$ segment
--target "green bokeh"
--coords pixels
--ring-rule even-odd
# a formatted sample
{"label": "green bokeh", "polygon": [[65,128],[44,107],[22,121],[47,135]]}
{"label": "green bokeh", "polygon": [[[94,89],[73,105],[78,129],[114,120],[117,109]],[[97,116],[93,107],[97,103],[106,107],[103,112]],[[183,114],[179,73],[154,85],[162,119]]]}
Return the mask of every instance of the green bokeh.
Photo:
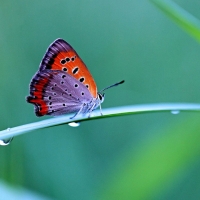
{"label": "green bokeh", "polygon": [[[40,120],[43,118],[36,118],[33,112],[33,106],[26,103],[25,98],[29,93],[29,82],[36,71],[48,45],[60,36],[73,46],[87,65],[96,80],[99,90],[125,78],[125,84],[107,91],[105,101],[101,107],[111,107],[135,104],[166,102],[191,102],[198,103],[200,99],[199,87],[200,83],[200,45],[148,1],[88,1],[24,1],[20,0],[14,1],[9,0],[0,3],[0,58],[1,69],[0,84],[1,92],[0,103],[1,117],[0,130]],[[42,130],[16,137],[8,147],[0,147],[0,178],[15,187],[19,186],[53,199],[115,199],[119,197],[123,199],[137,198],[144,199],[199,199],[200,195],[198,188],[200,181],[200,175],[199,170],[200,162],[198,142],[200,133],[199,124],[199,114],[185,114],[173,115],[169,113],[154,113],[92,121],[82,123],[80,127],[74,128],[65,125]],[[199,18],[200,4],[196,1],[185,1],[175,1]],[[135,184],[134,179],[139,182]]]}

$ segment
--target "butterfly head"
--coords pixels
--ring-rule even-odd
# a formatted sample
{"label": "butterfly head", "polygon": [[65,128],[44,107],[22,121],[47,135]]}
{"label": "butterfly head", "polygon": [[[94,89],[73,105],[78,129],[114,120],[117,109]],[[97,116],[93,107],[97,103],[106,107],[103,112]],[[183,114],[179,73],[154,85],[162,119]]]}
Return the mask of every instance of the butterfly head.
{"label": "butterfly head", "polygon": [[102,102],[103,103],[105,97],[105,93],[98,93],[98,97],[97,97],[101,105]]}

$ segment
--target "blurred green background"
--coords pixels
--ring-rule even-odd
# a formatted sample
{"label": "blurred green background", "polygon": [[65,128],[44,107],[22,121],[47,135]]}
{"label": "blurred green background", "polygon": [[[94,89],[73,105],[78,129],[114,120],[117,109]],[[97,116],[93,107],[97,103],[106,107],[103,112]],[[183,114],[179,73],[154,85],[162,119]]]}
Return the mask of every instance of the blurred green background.
{"label": "blurred green background", "polygon": [[[107,91],[103,108],[137,104],[144,104],[164,102],[187,102],[198,103],[200,99],[199,87],[200,83],[200,45],[159,10],[151,2],[142,0],[133,1],[129,0],[121,1],[73,1],[69,0],[47,1],[16,1],[8,0],[0,2],[0,62],[1,66],[0,85],[1,92],[0,103],[0,130],[48,118],[49,117],[38,118],[34,115],[33,106],[25,102],[25,98],[29,93],[29,84],[32,77],[38,69],[39,64],[48,46],[57,38],[63,38],[71,44],[89,68],[97,83],[99,90],[125,78],[125,84]],[[71,200],[116,199],[181,199],[200,199],[200,117],[198,113],[182,113],[175,115],[168,113],[152,113],[85,122],[76,128],[64,125],[32,132],[16,137],[11,144],[5,147],[0,146],[0,193],[5,195],[5,199],[67,199]],[[175,0],[175,2],[195,16],[200,19],[200,1]],[[13,194],[15,198],[8,196]]]}

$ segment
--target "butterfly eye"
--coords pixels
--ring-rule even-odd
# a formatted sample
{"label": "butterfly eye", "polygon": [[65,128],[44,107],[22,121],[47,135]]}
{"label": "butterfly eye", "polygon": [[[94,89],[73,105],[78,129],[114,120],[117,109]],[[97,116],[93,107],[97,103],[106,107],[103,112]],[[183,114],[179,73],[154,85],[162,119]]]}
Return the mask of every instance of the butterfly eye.
{"label": "butterfly eye", "polygon": [[98,93],[99,101],[100,99],[101,103],[104,101],[105,94],[102,94]]}
{"label": "butterfly eye", "polygon": [[100,94],[98,95],[100,100],[102,100],[102,96]]}

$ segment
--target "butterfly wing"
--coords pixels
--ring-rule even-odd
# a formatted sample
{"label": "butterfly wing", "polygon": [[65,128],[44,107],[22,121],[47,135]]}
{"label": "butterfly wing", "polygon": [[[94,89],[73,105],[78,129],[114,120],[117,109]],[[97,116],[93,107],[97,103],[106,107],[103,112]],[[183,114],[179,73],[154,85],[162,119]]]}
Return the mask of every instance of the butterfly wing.
{"label": "butterfly wing", "polygon": [[46,69],[53,70],[61,70],[67,73],[82,83],[87,87],[91,94],[94,98],[97,98],[97,89],[96,84],[92,76],[84,63],[73,48],[67,42],[62,39],[57,39],[50,45],[40,65],[40,71],[42,71]]}
{"label": "butterfly wing", "polygon": [[35,105],[35,112],[37,116],[50,115],[58,115],[80,111],[81,108],[93,100],[93,98],[86,86],[81,83],[70,75],[62,71],[58,70],[43,70],[42,72],[38,72],[31,81],[30,88],[31,91],[30,96],[27,97],[27,101]]}

